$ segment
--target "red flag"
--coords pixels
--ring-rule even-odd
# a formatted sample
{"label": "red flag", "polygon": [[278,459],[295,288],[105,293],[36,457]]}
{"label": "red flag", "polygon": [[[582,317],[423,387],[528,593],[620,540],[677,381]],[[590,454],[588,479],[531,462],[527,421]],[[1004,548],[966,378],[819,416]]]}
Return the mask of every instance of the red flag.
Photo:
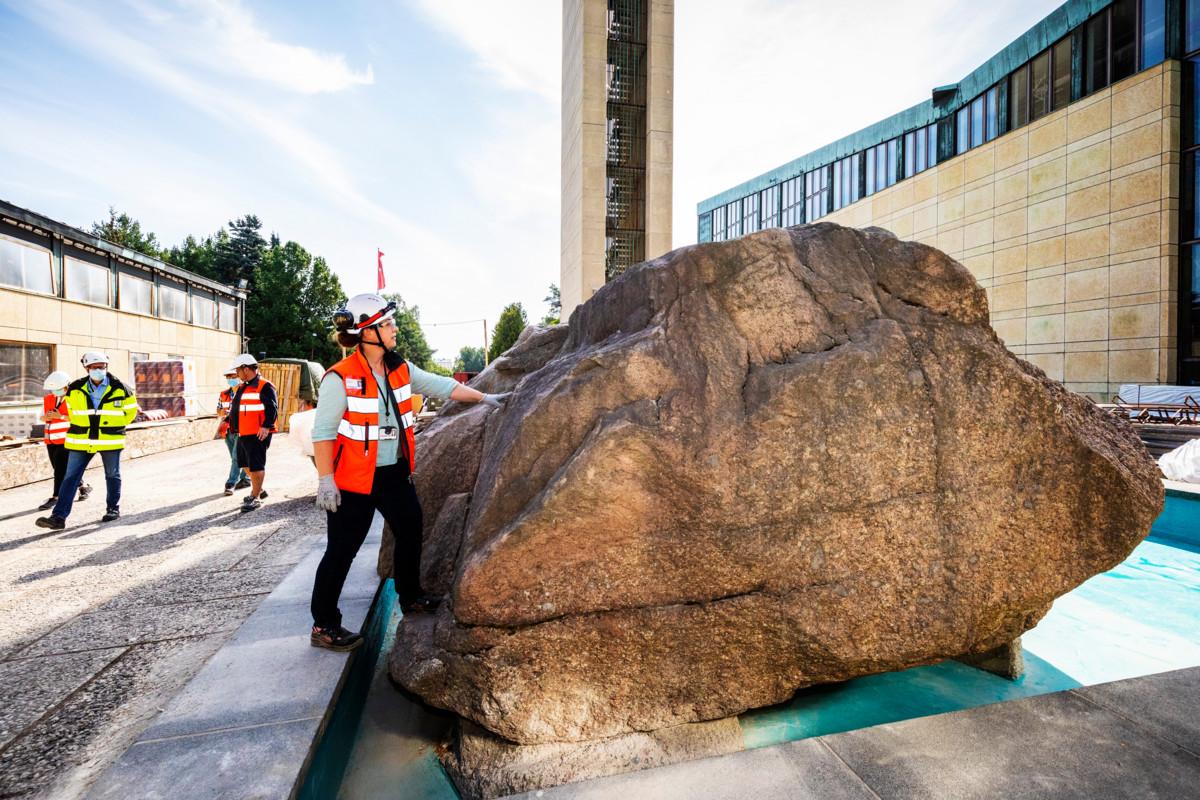
{"label": "red flag", "polygon": [[382,291],[386,286],[384,271],[382,261],[383,254],[382,251],[377,249],[377,275],[378,291]]}

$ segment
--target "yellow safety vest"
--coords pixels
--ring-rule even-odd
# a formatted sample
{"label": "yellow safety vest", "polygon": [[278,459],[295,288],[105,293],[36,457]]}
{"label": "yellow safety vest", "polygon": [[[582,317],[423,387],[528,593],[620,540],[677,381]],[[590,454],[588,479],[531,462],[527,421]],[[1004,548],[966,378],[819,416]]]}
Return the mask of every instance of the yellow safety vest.
{"label": "yellow safety vest", "polygon": [[125,427],[135,419],[138,410],[135,396],[129,392],[122,382],[110,375],[108,386],[98,408],[94,408],[88,388],[89,379],[85,377],[70,384],[65,397],[70,422],[65,443],[67,449],[92,453],[108,450],[121,450],[125,445]]}

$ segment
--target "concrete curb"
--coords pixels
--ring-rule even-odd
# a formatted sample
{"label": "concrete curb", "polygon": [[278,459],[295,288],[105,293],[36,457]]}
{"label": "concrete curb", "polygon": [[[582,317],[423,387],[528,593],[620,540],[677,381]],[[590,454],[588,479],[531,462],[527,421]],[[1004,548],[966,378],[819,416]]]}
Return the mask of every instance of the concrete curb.
{"label": "concrete curb", "polygon": [[[178,798],[265,799],[293,797],[301,785],[314,750],[325,730],[354,658],[359,653],[336,653],[310,646],[307,636],[311,623],[309,604],[313,576],[324,549],[323,542],[301,561],[116,762],[98,779],[87,796],[97,800]],[[361,629],[374,602],[380,582],[375,572],[375,553],[381,538],[382,520],[377,518],[351,569],[340,603],[346,628]]]}

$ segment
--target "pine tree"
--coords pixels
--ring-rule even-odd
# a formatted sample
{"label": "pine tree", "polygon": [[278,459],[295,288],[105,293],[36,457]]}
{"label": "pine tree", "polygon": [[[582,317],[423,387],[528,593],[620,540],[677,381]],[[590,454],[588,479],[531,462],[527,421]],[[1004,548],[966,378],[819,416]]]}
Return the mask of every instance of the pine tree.
{"label": "pine tree", "polygon": [[113,206],[108,208],[109,218],[92,224],[90,231],[93,235],[133,251],[154,257],[160,257],[160,247],[154,233],[143,231],[139,222],[125,213],[118,214]]}
{"label": "pine tree", "polygon": [[504,308],[492,336],[492,340],[488,352],[488,358],[489,362],[497,358],[512,346],[527,325],[527,318],[521,303],[512,303]]}

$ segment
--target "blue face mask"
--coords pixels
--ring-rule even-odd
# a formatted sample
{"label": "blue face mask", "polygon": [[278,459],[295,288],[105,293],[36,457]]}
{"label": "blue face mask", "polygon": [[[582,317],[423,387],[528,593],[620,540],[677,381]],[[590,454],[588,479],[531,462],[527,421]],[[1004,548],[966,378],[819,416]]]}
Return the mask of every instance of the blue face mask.
{"label": "blue face mask", "polygon": [[230,387],[237,387],[241,383],[240,379],[234,377],[232,378],[227,378],[227,382]]}
{"label": "blue face mask", "polygon": [[93,382],[98,383],[102,382],[105,378],[108,370],[102,368],[95,368],[88,371],[89,376]]}

